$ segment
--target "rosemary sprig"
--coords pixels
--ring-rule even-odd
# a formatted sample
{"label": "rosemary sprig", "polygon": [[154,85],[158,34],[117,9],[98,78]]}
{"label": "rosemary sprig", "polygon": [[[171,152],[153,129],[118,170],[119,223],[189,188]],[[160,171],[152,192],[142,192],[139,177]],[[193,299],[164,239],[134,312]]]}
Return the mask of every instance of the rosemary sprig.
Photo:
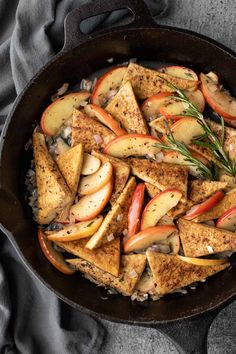
{"label": "rosemary sprig", "polygon": [[[236,175],[236,162],[231,159],[228,154],[223,148],[224,142],[225,130],[224,121],[221,116],[221,137],[219,138],[217,134],[213,131],[205,120],[203,115],[194,104],[190,102],[186,95],[179,89],[174,85],[165,79],[160,76],[161,78],[165,80],[168,84],[177,94],[176,99],[183,102],[187,105],[184,115],[190,117],[197,119],[203,128],[204,132],[202,135],[197,137],[193,143],[210,149],[215,157],[227,174],[234,176]],[[180,115],[183,116],[183,114]]]}
{"label": "rosemary sprig", "polygon": [[202,176],[206,178],[211,180],[215,180],[216,178],[216,170],[214,165],[212,164],[211,168],[208,167],[203,163],[192,155],[190,151],[186,145],[182,142],[175,140],[175,139],[167,121],[165,123],[168,133],[164,135],[168,143],[169,144],[155,143],[155,146],[159,147],[160,149],[165,150],[175,151],[179,153],[183,156],[185,161],[188,162],[187,166],[192,166],[194,167],[199,171]]}

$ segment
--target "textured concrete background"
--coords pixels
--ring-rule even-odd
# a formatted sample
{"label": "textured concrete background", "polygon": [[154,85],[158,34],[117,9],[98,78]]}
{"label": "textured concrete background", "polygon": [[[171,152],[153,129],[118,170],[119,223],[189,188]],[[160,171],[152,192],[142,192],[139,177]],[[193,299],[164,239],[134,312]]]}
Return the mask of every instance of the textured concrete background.
{"label": "textured concrete background", "polygon": [[[208,36],[226,45],[236,51],[236,0],[169,0],[169,10],[165,17],[157,21],[160,23],[190,29]],[[139,327],[116,324],[102,320],[103,325],[107,328],[109,333],[101,354],[152,354],[156,353],[161,354],[174,354],[178,353],[175,347],[161,334],[155,330]],[[214,321],[210,329],[208,337],[208,352],[211,354],[236,354],[236,301],[222,311]]]}

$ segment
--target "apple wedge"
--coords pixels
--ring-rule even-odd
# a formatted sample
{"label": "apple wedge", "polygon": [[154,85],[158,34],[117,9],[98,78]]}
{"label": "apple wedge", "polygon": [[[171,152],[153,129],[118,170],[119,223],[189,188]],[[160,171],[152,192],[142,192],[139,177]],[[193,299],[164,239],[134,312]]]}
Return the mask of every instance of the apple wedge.
{"label": "apple wedge", "polygon": [[218,191],[210,197],[205,201],[197,205],[195,205],[188,211],[184,217],[185,219],[190,220],[191,220],[206,212],[211,209],[224,198],[224,194],[222,191]]}
{"label": "apple wedge", "polygon": [[154,196],[146,206],[143,212],[141,222],[141,230],[155,226],[162,217],[170,210],[177,205],[180,200],[182,196],[182,193],[176,189],[168,189]]}
{"label": "apple wedge", "polygon": [[101,163],[100,159],[94,156],[87,153],[84,153],[83,160],[83,164],[81,174],[84,175],[90,175],[96,172],[100,167]]}
{"label": "apple wedge", "polygon": [[177,232],[175,232],[175,233],[168,237],[168,244],[169,244],[171,249],[171,253],[169,254],[178,254],[180,249],[180,238]]}
{"label": "apple wedge", "polygon": [[81,197],[78,202],[71,207],[70,212],[70,217],[71,219],[75,219],[77,221],[85,221],[90,220],[94,218],[98,215],[99,215],[109,200],[112,192],[113,184],[113,180],[111,179],[105,186],[96,192],[92,194]]}
{"label": "apple wedge", "polygon": [[139,183],[136,188],[133,195],[131,205],[129,209],[128,218],[128,237],[130,237],[137,233],[140,223],[140,217],[143,205],[144,199],[145,188],[145,184],[143,183]]}
{"label": "apple wedge", "polygon": [[89,104],[84,107],[85,114],[86,113],[89,117],[97,119],[100,122],[105,125],[109,128],[118,136],[119,136],[123,135],[127,133],[124,129],[122,129],[118,121],[113,118],[111,114],[107,113],[104,109],[96,105],[92,104]]}
{"label": "apple wedge", "polygon": [[146,99],[143,103],[141,107],[141,110],[145,118],[149,121],[155,116],[160,114],[160,107],[161,107],[166,104],[169,103],[174,96],[169,92],[165,92],[167,93],[162,93],[156,94]]}
{"label": "apple wedge", "polygon": [[198,77],[196,73],[191,69],[186,67],[180,66],[165,66],[167,67],[162,67],[158,69],[157,70],[162,73],[181,78],[186,79],[198,81]]}
{"label": "apple wedge", "polygon": [[134,251],[139,250],[145,249],[149,247],[154,243],[158,243],[167,239],[173,232],[177,231],[176,227],[174,226],[167,225],[165,226],[159,226],[148,228],[139,232],[138,234],[131,236],[133,237],[128,238],[124,244],[124,252],[127,253]]}
{"label": "apple wedge", "polygon": [[90,93],[86,92],[74,92],[60,98],[55,101],[48,106],[42,115],[40,124],[43,131],[46,135],[52,136],[56,134],[59,130],[63,123],[72,116],[73,108],[79,108],[81,102],[86,100],[90,97]]}
{"label": "apple wedge", "polygon": [[171,130],[175,139],[176,140],[182,142],[187,145],[190,144],[193,139],[198,136],[205,133],[203,128],[198,122],[195,118],[182,118],[176,122],[171,126]]}
{"label": "apple wedge", "polygon": [[226,211],[218,220],[216,224],[216,227],[234,232],[236,231],[236,209],[235,207]]}
{"label": "apple wedge", "polygon": [[110,162],[106,162],[106,163],[102,165],[98,171],[91,175],[83,177],[80,181],[78,191],[79,195],[88,195],[96,192],[106,185],[112,177],[112,172],[113,170],[112,165]]}
{"label": "apple wedge", "polygon": [[190,91],[184,91],[184,93],[186,96],[190,101],[193,104],[197,107],[200,112],[203,112],[205,107],[205,100],[204,96],[201,91],[202,90],[197,89],[197,90],[192,92]]}
{"label": "apple wedge", "polygon": [[[110,98],[111,99],[117,92],[122,82],[124,76],[127,70],[127,67],[122,66],[120,67],[116,67],[109,70],[103,75],[99,78],[93,90],[91,98],[92,104],[94,104],[100,106],[104,106]],[[113,93],[113,95],[110,94]]]}
{"label": "apple wedge", "polygon": [[70,275],[76,272],[73,270],[65,261],[61,253],[57,252],[53,247],[53,243],[49,240],[47,238],[42,229],[38,228],[38,240],[42,251],[45,256],[48,260],[56,269],[65,274]]}
{"label": "apple wedge", "polygon": [[77,240],[91,236],[97,231],[101,224],[103,220],[103,218],[101,215],[89,221],[83,221],[73,225],[69,225],[63,228],[63,229],[56,232],[51,233],[47,236],[48,240],[55,241],[65,242],[69,241],[73,241]]}
{"label": "apple wedge", "polygon": [[204,96],[207,102],[212,109],[220,115],[225,118],[229,120],[236,120],[236,99],[229,94],[228,91],[222,89],[218,82],[214,81],[212,77],[208,75],[210,74],[204,75],[202,72],[200,75],[201,85],[201,89]]}
{"label": "apple wedge", "polygon": [[177,255],[178,258],[183,261],[190,264],[202,266],[214,266],[221,265],[229,262],[228,261],[227,259],[206,259],[190,257],[180,256],[182,255]]}
{"label": "apple wedge", "polygon": [[144,156],[148,154],[156,154],[160,151],[159,147],[155,146],[155,143],[160,143],[159,139],[148,135],[140,134],[128,134],[123,136],[116,138],[107,144],[104,149],[105,153],[119,158],[123,158],[131,156]]}

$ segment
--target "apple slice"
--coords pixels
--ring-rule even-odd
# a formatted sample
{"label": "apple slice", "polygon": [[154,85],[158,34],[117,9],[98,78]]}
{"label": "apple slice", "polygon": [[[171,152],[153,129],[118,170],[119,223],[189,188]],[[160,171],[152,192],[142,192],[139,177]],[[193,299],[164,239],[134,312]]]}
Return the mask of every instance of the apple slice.
{"label": "apple slice", "polygon": [[43,253],[48,260],[56,269],[65,274],[70,275],[74,273],[76,271],[69,267],[69,266],[65,261],[61,253],[57,252],[53,247],[53,243],[49,240],[47,238],[42,229],[38,229],[38,240]]}
{"label": "apple slice", "polygon": [[176,189],[168,189],[153,197],[150,201],[146,206],[143,212],[141,222],[141,230],[155,226],[160,219],[170,210],[177,205],[180,200],[182,196],[182,193]]}
{"label": "apple slice", "polygon": [[234,232],[236,231],[236,209],[235,207],[226,211],[218,220],[216,224],[216,227]]}
{"label": "apple slice", "polygon": [[236,120],[236,99],[229,94],[228,91],[222,89],[218,82],[214,81],[211,74],[209,77],[209,74],[205,75],[202,72],[200,75],[201,85],[201,89],[204,96],[207,102],[212,109],[220,115],[225,118],[229,120]]}
{"label": "apple slice", "polygon": [[201,266],[216,266],[224,264],[228,262],[228,260],[226,259],[205,259],[199,258],[187,257],[179,255],[177,257],[181,260],[187,263],[196,265]]}
{"label": "apple slice", "polygon": [[70,212],[70,218],[73,219],[73,218],[77,221],[85,221],[90,220],[96,217],[103,209],[109,200],[112,193],[113,185],[113,179],[110,179],[108,183],[103,187],[96,192],[92,194],[81,197],[78,202],[71,207]]}
{"label": "apple slice", "polygon": [[93,105],[94,104],[100,106],[104,106],[107,102],[110,99],[117,93],[122,82],[124,76],[127,70],[127,67],[122,66],[120,67],[116,67],[109,70],[103,75],[99,78],[93,90],[91,100]]}
{"label": "apple slice", "polygon": [[196,73],[193,70],[186,67],[180,66],[165,66],[167,67],[162,67],[158,69],[156,69],[160,72],[173,76],[185,79],[193,80],[198,81],[198,77]]}
{"label": "apple slice", "polygon": [[115,138],[104,147],[104,152],[115,157],[124,158],[130,156],[144,156],[148,154],[156,154],[160,151],[159,147],[155,146],[155,143],[160,143],[160,140],[154,137],[148,135],[140,134],[128,134],[123,136]]}
{"label": "apple slice", "polygon": [[112,114],[107,113],[104,109],[96,105],[92,104],[89,104],[84,107],[84,109],[85,113],[92,118],[94,118],[101,122],[101,123],[105,125],[113,131],[117,136],[120,136],[126,134],[128,133],[123,129],[120,126],[119,122],[114,119],[111,115]]}
{"label": "apple slice", "polygon": [[173,97],[174,97],[172,93],[168,92],[164,93],[162,93],[156,94],[146,99],[143,103],[141,107],[141,110],[144,116],[148,121],[153,117],[160,114],[160,107],[164,105],[168,102],[169,103]]}
{"label": "apple slice", "polygon": [[197,107],[200,112],[203,112],[205,107],[205,100],[204,96],[201,91],[202,90],[197,89],[197,90],[192,92],[190,91],[184,91],[184,93],[186,96],[190,101],[193,104]]}
{"label": "apple slice", "polygon": [[198,121],[194,118],[182,118],[174,123],[171,127],[171,130],[175,139],[176,140],[182,142],[187,145],[190,144],[193,139],[198,136],[205,133],[203,128]]}
{"label": "apple slice", "polygon": [[69,225],[65,227],[61,230],[57,232],[50,233],[47,237],[49,240],[54,241],[66,242],[67,241],[73,241],[91,236],[97,231],[101,224],[104,218],[100,215],[94,219],[87,221],[83,221],[73,225]]}
{"label": "apple slice", "polygon": [[144,199],[145,188],[145,184],[143,183],[139,183],[136,188],[133,195],[131,205],[129,209],[128,218],[128,237],[130,237],[137,233],[140,223],[140,216],[143,205]]}
{"label": "apple slice", "polygon": [[176,227],[171,225],[164,225],[166,226],[161,226],[151,227],[141,231],[139,233],[128,238],[124,244],[124,252],[126,253],[138,250],[145,249],[149,247],[155,243],[159,243],[162,241],[166,240],[173,232],[177,231]]}
{"label": "apple slice", "polygon": [[81,174],[84,175],[90,175],[96,172],[100,167],[101,163],[100,159],[94,156],[87,153],[84,153],[83,160],[83,164]]}
{"label": "apple slice", "polygon": [[56,134],[59,130],[63,123],[72,116],[72,113],[75,108],[79,108],[81,102],[86,100],[90,97],[90,93],[86,92],[74,92],[60,98],[56,100],[48,106],[42,115],[40,124],[43,131],[46,135],[52,136]]}
{"label": "apple slice", "polygon": [[188,211],[184,217],[186,219],[190,220],[195,218],[211,209],[224,198],[224,194],[222,191],[218,191],[210,197],[205,201],[199,204],[195,205]]}
{"label": "apple slice", "polygon": [[171,253],[169,254],[178,254],[180,249],[180,238],[177,232],[174,233],[174,234],[167,238],[169,239],[167,240],[171,248]]}
{"label": "apple slice", "polygon": [[113,168],[111,163],[110,162],[106,162],[106,163],[102,165],[98,171],[91,175],[84,177],[80,180],[78,191],[79,195],[88,195],[96,192],[109,182],[108,181],[112,178],[112,176]]}

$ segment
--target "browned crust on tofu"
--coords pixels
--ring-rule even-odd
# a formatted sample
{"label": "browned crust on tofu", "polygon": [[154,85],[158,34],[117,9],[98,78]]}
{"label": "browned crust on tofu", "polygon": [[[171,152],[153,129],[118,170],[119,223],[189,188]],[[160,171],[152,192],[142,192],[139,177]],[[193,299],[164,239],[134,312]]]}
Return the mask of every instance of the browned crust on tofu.
{"label": "browned crust on tofu", "polygon": [[[108,273],[103,271],[84,260],[80,259],[66,260],[71,264],[83,273],[88,275],[101,284],[112,287],[125,296],[130,296],[132,295],[139,280],[143,272],[146,265],[146,256],[143,254],[135,254],[131,255],[121,255],[121,261],[120,274],[118,278]],[[134,270],[137,273],[134,276]]]}
{"label": "browned crust on tofu", "polygon": [[216,192],[224,189],[227,188],[227,183],[225,182],[212,181],[204,180],[195,180],[190,182],[190,192],[189,197],[192,201],[197,203],[203,201],[209,197]]}
{"label": "browned crust on tofu", "polygon": [[236,234],[232,232],[204,224],[195,223],[195,222],[183,219],[178,220],[179,235],[181,239],[182,244],[185,256],[192,257],[198,257],[220,252],[227,251],[236,250]]}
{"label": "browned crust on tofu", "polygon": [[169,216],[173,218],[175,218],[179,217],[183,215],[192,207],[194,203],[190,200],[186,200],[185,202],[180,201],[176,206],[177,207],[172,208],[167,214]]}
{"label": "browned crust on tofu", "polygon": [[167,294],[175,290],[189,285],[194,282],[206,279],[206,278],[215,274],[223,270],[230,265],[227,263],[222,265],[212,266],[201,266],[187,263],[181,260],[176,256],[172,255],[167,255],[159,253],[148,251],[146,253],[149,264],[153,275],[154,281],[157,285],[157,288],[160,294],[163,295]]}
{"label": "browned crust on tofu", "polygon": [[55,242],[57,245],[64,249],[68,252],[73,254],[85,260],[104,271],[109,273],[115,276],[119,276],[120,258],[120,239],[118,236],[117,238],[107,243],[101,247],[94,250],[90,250],[84,247],[88,241],[90,239],[88,238],[81,239],[77,241]]}

